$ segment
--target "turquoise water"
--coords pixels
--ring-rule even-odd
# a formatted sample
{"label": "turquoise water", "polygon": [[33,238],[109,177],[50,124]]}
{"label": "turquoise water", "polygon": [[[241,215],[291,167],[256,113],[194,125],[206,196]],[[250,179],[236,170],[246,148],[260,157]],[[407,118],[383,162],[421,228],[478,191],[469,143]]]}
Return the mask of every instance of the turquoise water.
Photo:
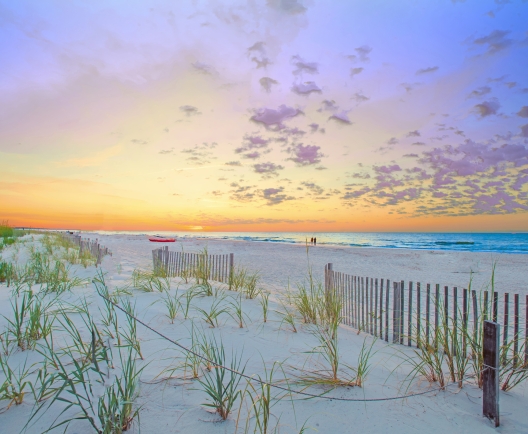
{"label": "turquoise water", "polygon": [[171,236],[177,238],[197,238],[235,240],[242,240],[256,242],[281,243],[304,243],[312,237],[316,236],[318,245],[329,245],[372,248],[386,248],[430,250],[471,251],[506,253],[528,253],[528,233],[358,233],[350,232],[328,233],[267,232],[173,232],[111,231],[96,231],[102,234],[135,234]]}

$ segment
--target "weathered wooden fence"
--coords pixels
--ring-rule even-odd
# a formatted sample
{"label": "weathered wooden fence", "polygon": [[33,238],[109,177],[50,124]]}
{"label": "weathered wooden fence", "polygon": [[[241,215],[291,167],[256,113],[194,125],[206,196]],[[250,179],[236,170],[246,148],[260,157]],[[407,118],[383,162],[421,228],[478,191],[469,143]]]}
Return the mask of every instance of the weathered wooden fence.
{"label": "weathered wooden fence", "polygon": [[108,255],[112,256],[111,251],[106,247],[99,244],[97,239],[93,241],[87,238],[83,238],[79,235],[67,233],[61,233],[62,236],[67,239],[71,242],[79,247],[79,255],[81,255],[86,251],[90,252],[91,255],[96,258],[96,266],[100,265],[104,256]]}
{"label": "weathered wooden fence", "polygon": [[161,266],[169,277],[183,276],[194,277],[200,272],[209,279],[215,281],[230,284],[232,274],[234,270],[234,254],[210,255],[210,254],[178,252],[169,251],[167,246],[162,247],[152,251],[154,269]]}
{"label": "weathered wooden fence", "polygon": [[524,359],[524,363],[528,363],[528,295],[484,291],[417,282],[391,281],[387,279],[351,275],[333,270],[332,264],[326,264],[325,269],[325,290],[333,289],[341,297],[343,304],[342,311],[343,323],[390,342],[411,346],[419,346],[423,343],[438,343],[438,337],[447,335],[452,339],[464,339],[463,331],[471,330],[481,333],[484,320],[490,320],[501,324],[501,344],[506,351],[517,359]]}

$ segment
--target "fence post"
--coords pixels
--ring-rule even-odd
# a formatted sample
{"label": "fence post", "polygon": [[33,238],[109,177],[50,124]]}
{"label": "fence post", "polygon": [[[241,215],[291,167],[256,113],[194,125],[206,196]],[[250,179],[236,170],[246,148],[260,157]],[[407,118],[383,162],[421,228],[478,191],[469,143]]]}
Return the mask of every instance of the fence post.
{"label": "fence post", "polygon": [[232,253],[230,253],[229,258],[229,290],[231,290],[233,277],[234,269],[234,254]]}
{"label": "fence post", "polygon": [[500,326],[498,323],[486,320],[484,321],[483,340],[483,365],[484,369],[482,374],[483,380],[483,415],[495,422],[495,427],[500,426],[499,413],[499,359],[500,345],[499,341],[500,331]]}
{"label": "fence post", "polygon": [[393,285],[394,289],[393,304],[393,343],[399,343],[400,339],[401,325],[401,287],[399,282],[394,282]]}
{"label": "fence post", "polygon": [[334,281],[333,269],[333,265],[332,263],[328,263],[326,269],[327,267],[327,285],[326,292],[330,291],[333,288],[334,284],[333,279]]}

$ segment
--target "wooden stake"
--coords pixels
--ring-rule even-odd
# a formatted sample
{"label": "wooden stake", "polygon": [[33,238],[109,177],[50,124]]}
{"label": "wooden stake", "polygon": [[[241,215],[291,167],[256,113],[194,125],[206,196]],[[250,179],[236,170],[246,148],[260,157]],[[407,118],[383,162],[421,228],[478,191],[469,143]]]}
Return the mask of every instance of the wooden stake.
{"label": "wooden stake", "polygon": [[482,374],[483,382],[483,415],[493,421],[496,427],[500,426],[499,409],[499,361],[500,345],[499,341],[500,331],[500,325],[495,322],[488,321],[484,321],[483,340],[483,363],[484,369]]}

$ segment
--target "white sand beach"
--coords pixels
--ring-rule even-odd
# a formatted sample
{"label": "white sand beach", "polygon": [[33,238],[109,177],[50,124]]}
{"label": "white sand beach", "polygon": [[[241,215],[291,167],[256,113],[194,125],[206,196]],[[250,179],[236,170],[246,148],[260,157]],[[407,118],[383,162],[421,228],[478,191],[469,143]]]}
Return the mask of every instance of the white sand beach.
{"label": "white sand beach", "polygon": [[[198,309],[208,310],[218,299],[223,306],[235,301],[238,295],[219,284],[220,293],[216,296],[192,298],[187,320],[181,310],[172,324],[160,292],[143,292],[131,287],[128,299],[134,304],[139,319],[182,345],[190,347],[192,329],[222,342],[229,361],[235,353],[248,376],[263,376],[279,363],[272,381],[293,390],[302,390],[303,386],[295,383],[295,377],[317,369],[325,360],[312,352],[319,345],[311,327],[296,319],[297,332],[293,332],[280,314],[285,309],[279,303],[288,285],[293,288],[306,277],[309,263],[316,277],[322,279],[324,264],[332,263],[335,270],[363,276],[455,286],[467,288],[471,273],[473,289],[483,288],[489,283],[493,264],[495,264],[495,289],[500,292],[527,294],[528,255],[460,252],[349,248],[322,246],[310,247],[308,254],[304,245],[239,241],[187,239],[169,245],[173,251],[197,252],[206,247],[211,254],[234,253],[235,262],[260,273],[260,286],[271,293],[268,320],[264,324],[261,303],[256,299],[242,299],[243,310],[246,315],[243,328],[227,313],[220,314],[216,328],[209,327]],[[410,365],[404,359],[414,356],[414,349],[377,340],[373,344],[370,371],[362,387],[337,387],[322,397],[306,400],[300,395],[283,396],[282,390],[272,390],[272,396],[282,396],[282,400],[272,401],[269,432],[299,433],[304,425],[306,432],[333,433],[369,432],[420,433],[472,433],[497,432],[491,422],[482,416],[482,392],[470,378],[461,389],[455,384],[448,385],[447,390],[404,399],[370,402],[333,400],[328,398],[366,399],[395,397],[439,388],[419,376],[409,383]],[[137,367],[142,368],[135,408],[139,408],[139,419],[134,421],[128,432],[161,433],[232,433],[254,432],[255,416],[247,417],[251,402],[248,394],[236,403],[232,414],[224,421],[209,408],[202,406],[208,399],[197,379],[188,379],[188,373],[176,368],[185,360],[185,352],[138,323],[137,331],[144,360],[137,358]],[[152,268],[152,249],[159,247],[142,236],[86,234],[111,250],[113,255],[104,258],[101,268],[106,274],[106,282],[110,291],[129,283],[134,270]],[[24,427],[35,408],[33,399],[27,390],[23,404],[12,406],[0,415],[1,433],[41,433],[62,418],[80,413],[75,406],[60,415],[65,403],[54,403],[48,410],[43,409]],[[500,392],[501,427],[498,432],[509,433],[528,432],[528,383],[524,382],[509,392]],[[342,365],[356,366],[363,343],[370,344],[375,338],[342,324],[339,329],[339,348]],[[91,283],[61,295],[62,304],[79,305],[81,298],[87,298],[90,315],[100,324],[104,304]],[[35,350],[13,350],[8,359],[14,366],[35,363],[36,371],[43,356]],[[6,330],[11,313],[11,289],[0,283],[0,330]],[[109,369],[107,383],[119,373],[118,350],[116,341],[107,336],[105,343],[112,351],[116,368]],[[185,294],[193,284],[180,278],[171,278],[169,294]],[[95,431],[85,419],[70,423],[65,432],[87,433]],[[1,252],[3,259],[25,260],[28,243],[20,247],[15,259],[13,246]],[[91,279],[96,275],[96,268],[74,265],[71,270],[79,277]],[[88,342],[91,336],[79,313],[69,315]],[[58,349],[68,340],[56,321],[54,337]],[[304,390],[317,395],[328,389],[314,386]],[[124,314],[118,311],[120,325],[127,323]],[[246,380],[242,379],[238,387],[246,388]],[[200,368],[200,378],[204,379],[205,371]],[[254,397],[260,393],[256,383]]]}

